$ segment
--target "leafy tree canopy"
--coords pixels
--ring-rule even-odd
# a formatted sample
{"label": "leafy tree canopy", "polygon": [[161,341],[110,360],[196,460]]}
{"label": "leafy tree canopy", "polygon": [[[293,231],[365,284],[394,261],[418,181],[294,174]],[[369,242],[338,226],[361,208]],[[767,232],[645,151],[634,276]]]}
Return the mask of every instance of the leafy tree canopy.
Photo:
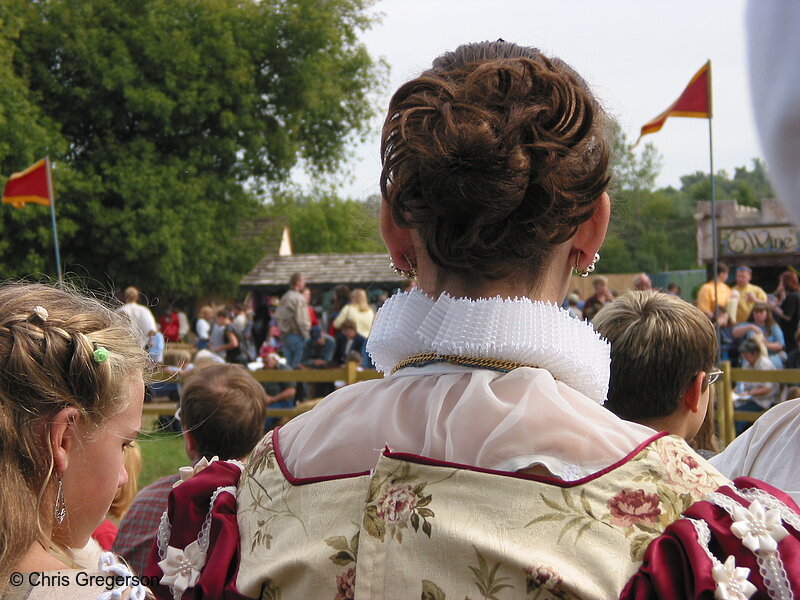
{"label": "leafy tree canopy", "polygon": [[339,198],[331,191],[317,191],[309,193],[296,192],[292,194],[287,192],[277,194],[268,208],[269,214],[276,216],[284,216],[288,219],[292,236],[293,249],[295,253],[310,253],[387,252],[380,235],[379,212],[381,199],[377,196],[373,196],[365,202]]}
{"label": "leafy tree canopy", "polygon": [[[662,158],[650,143],[637,156],[618,124],[614,122],[612,126],[612,167],[614,174],[609,192],[612,199],[612,220],[609,233],[601,251],[602,259],[602,271],[624,273],[641,271],[655,272],[696,268],[696,223],[694,216],[697,200],[710,200],[710,185],[708,173],[700,171],[681,177],[681,189],[667,188],[655,190],[655,181],[660,171]],[[773,196],[763,162],[753,158],[751,171],[744,167],[738,167],[732,180],[724,170],[715,175],[716,199],[736,199],[741,205],[760,206],[761,198]]]}
{"label": "leafy tree canopy", "polygon": [[[761,203],[761,199],[767,197],[774,197],[774,193],[768,180],[765,165],[759,158],[753,158],[751,171],[745,167],[737,167],[733,178],[724,170],[720,170],[715,173],[715,195],[717,200],[734,199],[740,204],[759,208]],[[681,177],[681,191],[696,200],[710,200],[710,179],[707,172],[698,171],[692,174]]]}
{"label": "leafy tree canopy", "polygon": [[[153,292],[177,296],[233,289],[241,275],[258,259],[258,245],[237,239],[238,224],[264,210],[255,194],[264,187],[285,181],[298,160],[317,174],[335,172],[344,162],[348,145],[366,134],[374,95],[385,78],[385,65],[372,59],[357,36],[372,23],[369,0],[97,0],[4,0],[0,5],[0,70],[5,84],[0,92],[0,164],[3,175],[22,169],[46,153],[53,159],[60,241],[65,267],[98,279],[102,274],[118,285],[134,284]],[[0,268],[5,276],[52,270],[52,246],[45,207],[30,206],[18,211],[5,207],[0,213]]]}

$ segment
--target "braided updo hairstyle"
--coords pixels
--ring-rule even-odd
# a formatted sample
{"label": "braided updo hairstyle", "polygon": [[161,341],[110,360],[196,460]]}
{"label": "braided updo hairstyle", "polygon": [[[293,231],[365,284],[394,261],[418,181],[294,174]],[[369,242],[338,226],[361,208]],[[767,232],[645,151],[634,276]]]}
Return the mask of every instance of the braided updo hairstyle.
{"label": "braided updo hairstyle", "polygon": [[[142,377],[148,364],[148,358],[124,316],[92,299],[44,285],[8,283],[0,286],[0,582],[5,583],[12,567],[38,539],[46,543],[45,533],[53,519],[54,463],[49,441],[49,420],[65,407],[78,409],[90,443],[91,430],[125,409],[126,393],[134,377]],[[107,357],[103,360],[104,352],[95,357],[95,351],[100,347],[107,349]]]}
{"label": "braided updo hairstyle", "polygon": [[589,219],[609,181],[609,151],[606,136],[606,115],[582,78],[562,60],[547,57],[536,49],[501,41],[465,45],[436,59],[431,69],[400,87],[391,100],[382,135],[381,190],[397,225],[415,229],[430,258],[440,268],[465,278],[499,279],[520,271],[532,278],[541,272],[552,247],[573,237],[579,225]]}

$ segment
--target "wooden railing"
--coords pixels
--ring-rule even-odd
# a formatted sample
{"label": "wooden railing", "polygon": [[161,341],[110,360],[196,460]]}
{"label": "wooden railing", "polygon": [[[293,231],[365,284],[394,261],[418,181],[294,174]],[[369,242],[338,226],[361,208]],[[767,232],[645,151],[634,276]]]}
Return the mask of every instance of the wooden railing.
{"label": "wooden railing", "polygon": [[716,383],[717,407],[716,419],[719,436],[725,447],[735,438],[735,431],[734,422],[739,421],[753,422],[767,411],[744,411],[736,410],[734,406],[733,393],[738,382],[778,383],[784,385],[793,385],[800,384],[800,369],[757,370],[753,369],[732,368],[729,361],[725,361],[719,366],[724,373]]}
{"label": "wooden railing", "polygon": [[[715,416],[718,434],[721,441],[726,447],[735,437],[734,421],[754,421],[766,411],[742,411],[734,409],[733,394],[736,382],[769,382],[787,385],[800,383],[800,369],[761,370],[734,368],[727,361],[719,365],[723,373],[715,385],[717,407]],[[275,369],[251,371],[251,375],[259,382],[278,382],[329,383],[341,381],[348,385],[361,381],[383,378],[382,374],[373,370],[359,370],[354,363],[349,363],[346,367],[329,369],[307,369],[289,370]],[[292,408],[267,408],[267,416],[281,418],[292,418],[312,408],[312,403],[302,403]],[[144,414],[154,416],[174,414],[178,404],[173,402],[152,402],[144,405]],[[156,374],[154,381],[181,381],[174,376]]]}
{"label": "wooden railing", "polygon": [[[347,385],[362,381],[382,378],[383,374],[372,370],[358,370],[356,363],[348,363],[346,367],[327,369],[299,369],[295,370],[273,369],[264,369],[250,372],[254,379],[260,383],[273,382],[333,383],[342,381]],[[152,402],[144,405],[143,414],[151,416],[174,415],[178,405],[174,402]],[[305,402],[293,408],[267,408],[267,416],[281,418],[292,418],[310,409],[314,406]],[[181,378],[164,373],[155,373],[153,381],[180,382]]]}

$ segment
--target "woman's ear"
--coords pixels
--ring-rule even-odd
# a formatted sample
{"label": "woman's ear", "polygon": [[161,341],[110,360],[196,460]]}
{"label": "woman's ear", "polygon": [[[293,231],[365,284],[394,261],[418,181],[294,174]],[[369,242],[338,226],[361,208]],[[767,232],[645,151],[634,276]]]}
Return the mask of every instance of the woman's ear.
{"label": "woman's ear", "polygon": [[50,422],[49,437],[54,463],[54,467],[57,475],[61,475],[67,469],[71,452],[77,442],[76,433],[76,428],[80,418],[79,410],[71,408],[64,408],[53,417]]}
{"label": "woman's ear", "polygon": [[416,268],[416,251],[413,244],[412,231],[411,229],[399,226],[395,221],[390,207],[387,201],[384,199],[381,204],[380,219],[381,223],[381,233],[385,244],[389,252],[392,261],[397,268],[406,271]]}
{"label": "woman's ear", "polygon": [[571,254],[581,251],[578,267],[583,269],[593,262],[595,256],[604,242],[610,219],[610,199],[607,193],[603,192],[598,201],[596,209],[590,218],[579,226],[573,241]]}

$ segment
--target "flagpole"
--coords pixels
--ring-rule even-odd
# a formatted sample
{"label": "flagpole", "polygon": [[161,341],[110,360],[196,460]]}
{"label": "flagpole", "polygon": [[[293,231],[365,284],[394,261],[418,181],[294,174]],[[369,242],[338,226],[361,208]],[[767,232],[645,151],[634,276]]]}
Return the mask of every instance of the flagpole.
{"label": "flagpole", "polygon": [[[708,120],[709,132],[710,186],[711,208],[712,266],[712,275],[714,283],[714,318],[715,328],[719,329],[718,318],[719,314],[718,293],[718,252],[717,215],[713,153],[713,133],[712,120],[713,116],[712,91],[712,76],[711,63],[709,58],[708,63]],[[721,360],[720,348],[718,346],[717,353],[717,363]]]}
{"label": "flagpole", "polygon": [[54,207],[55,203],[55,199],[52,182],[51,171],[51,165],[48,155],[46,158],[46,168],[48,191],[50,199],[51,218],[54,240],[54,247],[58,284],[59,288],[63,288],[63,281],[61,265],[57,231],[55,213]]}

